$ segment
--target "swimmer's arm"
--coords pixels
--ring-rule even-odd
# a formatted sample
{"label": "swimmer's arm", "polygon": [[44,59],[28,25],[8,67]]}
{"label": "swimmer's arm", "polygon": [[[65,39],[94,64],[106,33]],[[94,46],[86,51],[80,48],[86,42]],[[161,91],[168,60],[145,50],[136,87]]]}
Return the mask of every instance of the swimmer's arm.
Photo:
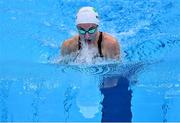
{"label": "swimmer's arm", "polygon": [[68,55],[70,51],[69,52],[68,43],[66,42],[64,42],[61,47],[61,55],[64,56]]}
{"label": "swimmer's arm", "polygon": [[73,37],[69,39],[68,39],[65,41],[64,42],[61,47],[61,55],[64,56],[70,55],[72,53],[77,51],[78,49],[78,42],[79,36],[77,35]]}
{"label": "swimmer's arm", "polygon": [[76,44],[78,44],[76,40],[75,41],[75,37],[74,37],[70,39],[65,41],[62,45],[61,50],[61,54],[62,56],[66,56],[76,52],[78,49],[78,45]]}
{"label": "swimmer's arm", "polygon": [[108,58],[115,59],[119,60],[120,58],[120,48],[119,44],[117,40],[114,41],[113,41],[108,45],[108,49],[107,56]]}
{"label": "swimmer's arm", "polygon": [[62,44],[61,49],[61,56],[58,62],[59,63],[68,64],[69,61],[73,61],[72,60],[73,57],[70,57],[71,51],[70,43],[67,41],[66,41]]}
{"label": "swimmer's arm", "polygon": [[113,49],[114,53],[113,52],[114,56],[113,54],[114,57],[112,58],[116,59],[120,59],[120,47],[118,42],[117,40],[114,46],[114,51]]}

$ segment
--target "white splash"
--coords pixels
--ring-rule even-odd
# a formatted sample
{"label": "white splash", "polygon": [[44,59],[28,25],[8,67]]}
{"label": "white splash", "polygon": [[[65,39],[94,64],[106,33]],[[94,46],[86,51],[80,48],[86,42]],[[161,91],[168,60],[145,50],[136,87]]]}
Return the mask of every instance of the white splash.
{"label": "white splash", "polygon": [[148,29],[148,27],[150,24],[150,22],[148,21],[141,21],[139,22],[138,22],[135,26],[131,28],[127,31],[126,32],[122,32],[118,35],[123,36],[127,36],[125,37],[129,36],[127,37],[132,36],[133,36],[137,34],[139,31],[140,30],[144,28],[144,29]]}
{"label": "white splash", "polygon": [[88,45],[84,43],[82,47],[82,50],[80,50],[79,54],[76,59],[75,62],[77,63],[81,63],[92,64],[94,61],[95,57],[98,53],[98,49],[94,47],[90,46],[88,46]]}

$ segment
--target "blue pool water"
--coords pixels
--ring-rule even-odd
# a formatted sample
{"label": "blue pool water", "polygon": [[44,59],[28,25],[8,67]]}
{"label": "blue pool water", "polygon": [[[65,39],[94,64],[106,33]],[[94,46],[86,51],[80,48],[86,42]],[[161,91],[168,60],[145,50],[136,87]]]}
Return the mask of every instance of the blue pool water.
{"label": "blue pool water", "polygon": [[[79,121],[94,121],[98,122],[105,121],[130,121],[134,122],[147,121],[169,122],[174,121],[180,121],[180,54],[180,0],[114,0],[110,1],[96,0],[45,0],[41,1],[31,0],[0,0],[0,97],[0,121],[58,121],[62,122]],[[77,10],[83,6],[94,6],[99,13],[101,21],[100,30],[107,32],[115,36],[118,40],[121,46],[122,62],[116,61],[115,63],[107,62],[92,64],[57,64],[60,54],[60,47],[64,40],[76,34],[76,30],[74,22]]]}

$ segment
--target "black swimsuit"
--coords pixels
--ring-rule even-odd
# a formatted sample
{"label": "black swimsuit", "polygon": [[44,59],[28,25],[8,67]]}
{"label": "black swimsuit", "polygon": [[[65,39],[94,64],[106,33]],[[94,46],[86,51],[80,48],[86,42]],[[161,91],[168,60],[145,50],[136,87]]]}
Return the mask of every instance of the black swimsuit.
{"label": "black swimsuit", "polygon": [[[102,49],[101,45],[102,41],[102,32],[100,32],[100,35],[98,41],[98,47],[99,55],[100,57],[104,57],[102,53]],[[81,48],[81,45],[80,38],[79,36],[78,46],[78,50],[82,49]]]}

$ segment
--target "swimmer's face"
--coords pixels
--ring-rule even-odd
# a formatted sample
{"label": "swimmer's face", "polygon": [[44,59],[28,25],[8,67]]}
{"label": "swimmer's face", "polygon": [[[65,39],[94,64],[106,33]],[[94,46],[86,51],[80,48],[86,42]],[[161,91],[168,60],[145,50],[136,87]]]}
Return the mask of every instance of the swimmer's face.
{"label": "swimmer's face", "polygon": [[87,24],[78,24],[77,27],[79,34],[79,35],[81,39],[82,40],[89,44],[89,43],[93,43],[96,39],[97,34],[98,30],[98,26],[95,24],[89,23],[85,23]]}

